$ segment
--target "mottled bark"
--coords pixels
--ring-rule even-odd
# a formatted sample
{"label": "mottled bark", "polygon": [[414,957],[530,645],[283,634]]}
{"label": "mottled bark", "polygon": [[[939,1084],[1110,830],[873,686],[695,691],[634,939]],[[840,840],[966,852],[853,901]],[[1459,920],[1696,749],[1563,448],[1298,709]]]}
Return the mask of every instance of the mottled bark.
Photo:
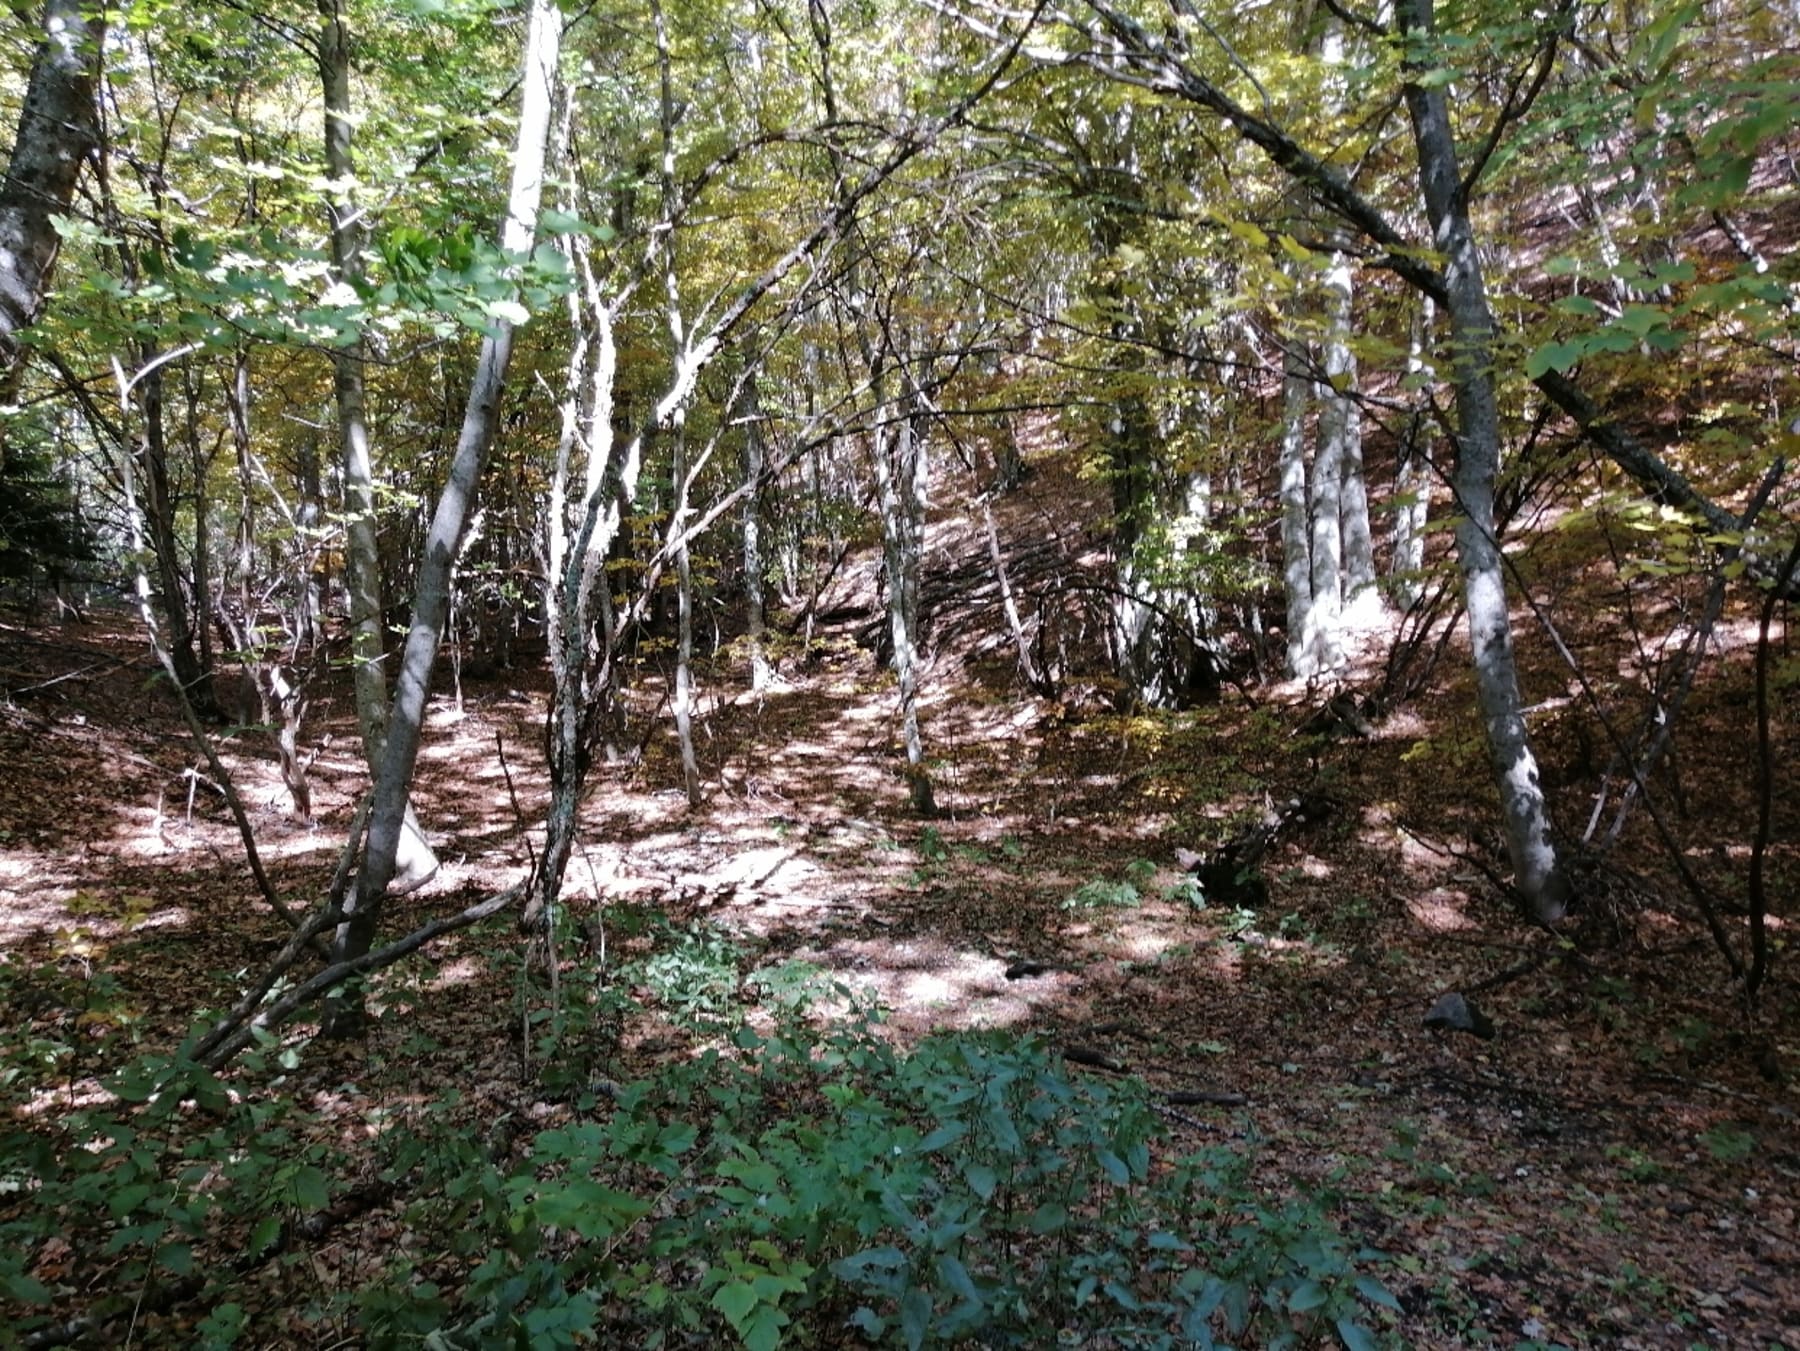
{"label": "mottled bark", "polygon": [[1435,303],[1425,296],[1412,322],[1407,363],[1410,408],[1398,452],[1392,559],[1393,597],[1409,608],[1421,595],[1425,537],[1433,485],[1432,426],[1427,383],[1432,374],[1429,358],[1429,336],[1435,317]]}
{"label": "mottled bark", "polygon": [[917,427],[923,416],[910,395],[900,401],[898,418],[890,425],[879,426],[874,436],[873,459],[883,530],[884,555],[888,587],[889,636],[899,691],[899,709],[911,804],[917,816],[928,817],[936,815],[935,795],[924,753],[918,710],[920,663],[918,647],[920,619],[919,591],[924,519],[924,443]]}
{"label": "mottled bark", "polygon": [[[349,603],[354,697],[365,762],[372,777],[378,774],[387,731],[389,696],[385,668],[387,645],[381,600],[381,566],[377,533],[375,491],[364,383],[367,343],[359,332],[333,350],[333,380],[343,478],[345,529],[345,577]],[[333,283],[353,288],[363,276],[362,250],[366,233],[354,193],[354,114],[350,100],[351,38],[340,0],[318,0],[321,19],[318,60],[325,105],[324,144],[330,195],[328,201]],[[402,891],[420,886],[434,874],[439,864],[409,801],[406,805],[394,881]]]}
{"label": "mottled bark", "polygon": [[84,0],[49,0],[44,9],[44,37],[35,54],[4,182],[0,187],[0,380],[9,376],[18,359],[20,333],[37,320],[48,290],[60,241],[52,217],[68,212],[81,169],[98,142],[95,90],[105,29],[105,6]]}
{"label": "mottled bark", "polygon": [[1283,573],[1286,608],[1288,674],[1296,678],[1308,678],[1315,674],[1308,637],[1311,626],[1312,595],[1305,445],[1306,417],[1311,383],[1306,373],[1304,355],[1291,341],[1285,349],[1283,367],[1283,412],[1279,491],[1282,514]]}
{"label": "mottled bark", "polygon": [[746,643],[750,665],[752,690],[761,692],[771,684],[772,673],[765,647],[766,618],[764,562],[761,538],[761,493],[758,486],[764,474],[766,454],[758,385],[758,372],[752,371],[746,377],[738,407],[738,417],[743,427],[743,470],[745,483],[749,486],[742,508],[740,526],[746,617]]}
{"label": "mottled bark", "polygon": [[[333,950],[336,963],[351,963],[369,953],[379,924],[385,892],[394,875],[432,673],[448,608],[451,574],[467,512],[495,433],[514,336],[513,324],[498,318],[482,342],[451,467],[429,526],[374,792],[362,869]],[[501,247],[511,256],[529,255],[533,244],[544,174],[553,90],[563,21],[553,0],[533,0],[527,32],[519,125]],[[334,1001],[327,1024],[334,1033],[352,1030],[360,1024],[360,1000],[348,995]]]}
{"label": "mottled bark", "polygon": [[1516,887],[1529,914],[1540,923],[1553,923],[1563,915],[1570,887],[1551,836],[1551,824],[1521,706],[1504,581],[1504,563],[1494,531],[1494,487],[1498,470],[1500,438],[1494,367],[1496,333],[1460,178],[1458,156],[1442,85],[1427,88],[1415,78],[1436,63],[1429,46],[1434,20],[1432,0],[1397,0],[1396,17],[1407,42],[1405,95],[1418,152],[1422,192],[1436,250],[1444,260],[1444,287],[1451,331],[1450,365],[1457,410],[1457,440],[1452,482],[1460,514],[1456,537],[1472,646],[1477,694]]}

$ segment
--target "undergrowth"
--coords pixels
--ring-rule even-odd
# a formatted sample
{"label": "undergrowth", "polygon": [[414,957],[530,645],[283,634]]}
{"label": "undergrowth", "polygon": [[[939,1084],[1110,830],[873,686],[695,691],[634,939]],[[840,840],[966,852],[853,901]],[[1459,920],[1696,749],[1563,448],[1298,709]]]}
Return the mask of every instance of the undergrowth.
{"label": "undergrowth", "polygon": [[[374,1163],[326,1141],[338,1138],[281,1089],[297,1052],[266,1044],[224,1081],[178,1056],[140,1057],[84,1098],[97,1104],[42,1112],[45,1094],[64,1092],[41,1046],[4,1064],[5,1137],[0,1142],[0,1338],[108,1337],[145,1313],[164,1317],[136,1328],[137,1340],[222,1348],[246,1341],[243,1282],[278,1269],[292,1325],[378,1347],[694,1346],[725,1338],[749,1348],[856,1344],[1110,1347],[1374,1345],[1398,1305],[1368,1271],[1380,1259],[1334,1231],[1321,1204],[1271,1197],[1253,1181],[1254,1149],[1242,1141],[1175,1156],[1157,1106],[1140,1086],[1080,1077],[1038,1039],[995,1032],[935,1036],[906,1051],[882,1038],[878,1011],[860,1006],[826,1027],[808,1014],[813,982],[780,968],[760,979],[761,1003],[705,1030],[704,1051],[666,1064],[648,1081],[615,1088],[590,1071],[565,1076],[591,1085],[548,1130],[502,1144],[469,1131],[467,1108],[451,1093],[385,1121]],[[325,1286],[305,1263],[305,1246],[342,1199],[373,1187],[399,1235],[361,1280]],[[676,952],[720,956],[690,935]]]}

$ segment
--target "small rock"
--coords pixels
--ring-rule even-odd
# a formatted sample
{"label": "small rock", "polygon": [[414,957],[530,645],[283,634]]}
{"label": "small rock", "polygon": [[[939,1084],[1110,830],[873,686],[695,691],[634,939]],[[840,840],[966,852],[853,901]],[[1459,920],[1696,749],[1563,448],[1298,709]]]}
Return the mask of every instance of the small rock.
{"label": "small rock", "polygon": [[1485,1040],[1491,1039],[1496,1035],[1493,1023],[1474,1003],[1457,991],[1441,995],[1424,1017],[1424,1025],[1429,1028],[1462,1031]]}

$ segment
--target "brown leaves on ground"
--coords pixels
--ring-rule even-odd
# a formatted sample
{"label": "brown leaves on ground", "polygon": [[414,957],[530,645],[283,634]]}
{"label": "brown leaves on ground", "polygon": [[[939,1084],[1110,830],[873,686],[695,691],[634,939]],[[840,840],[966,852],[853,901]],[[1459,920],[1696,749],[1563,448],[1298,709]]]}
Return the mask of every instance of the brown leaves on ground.
{"label": "brown leaves on ground", "polygon": [[[688,811],[669,733],[655,729],[637,766],[597,773],[565,899],[585,940],[562,963],[612,962],[646,942],[633,918],[650,913],[723,930],[758,963],[797,957],[891,1007],[896,1036],[945,1027],[1026,1027],[1053,1035],[1089,1073],[1138,1075],[1174,1099],[1171,1130],[1188,1147],[1254,1136],[1264,1186],[1334,1196],[1342,1229],[1392,1258],[1381,1274],[1407,1310],[1402,1332],[1412,1345],[1774,1346],[1800,1337],[1800,1144],[1794,1087],[1764,1074],[1793,1066],[1797,1007],[1789,954],[1759,1018],[1745,1022],[1722,965],[1646,846],[1630,855],[1642,876],[1597,872],[1583,910],[1561,936],[1525,928],[1489,879],[1484,775],[1457,679],[1377,719],[1367,739],[1305,736],[1306,699],[1227,702],[1170,719],[1088,715],[1020,695],[978,664],[936,670],[924,712],[943,819],[909,820],[889,680],[848,642],[754,695],[732,669],[709,672],[699,731],[707,803]],[[228,819],[124,620],[55,629],[11,619],[0,633],[0,922],[10,1028],[89,1039],[97,1055],[42,1112],[90,1093],[103,1058],[177,1038],[200,1007],[222,1005],[283,937],[250,886]],[[367,1047],[314,1043],[289,1084],[345,1146],[371,1149],[378,1116],[428,1111],[453,1086],[472,1132],[534,1129],[557,1118],[523,1072],[513,935],[496,924],[383,977],[374,1000],[386,1012]],[[424,890],[395,905],[394,928],[522,878],[544,800],[541,683],[520,672],[469,687],[462,713],[434,704],[416,799],[445,867]],[[318,691],[303,738],[312,751],[316,831],[290,821],[272,748],[251,732],[226,744],[277,887],[298,907],[322,892],[363,782],[347,685]],[[433,1264],[374,1191],[365,1206],[306,1244],[304,1262],[253,1274],[238,1297],[277,1342],[298,1285],[367,1282],[386,1252]],[[1210,905],[1183,865],[1288,795],[1319,788],[1332,809],[1280,836],[1263,863],[1269,899],[1256,909]],[[1681,766],[1688,838],[1721,842],[1693,861],[1722,895],[1741,866],[1745,788],[1733,750],[1693,736]],[[621,1033],[614,1075],[624,1081],[687,1051],[686,1035],[649,1012]],[[1420,1020],[1441,992],[1476,989],[1499,1034],[1491,1042],[1426,1030]],[[1734,707],[1745,672],[1728,667],[1696,701],[1697,728]],[[1565,821],[1593,786],[1565,777]],[[37,1259],[49,1275],[77,1259],[48,1247]],[[1571,771],[1552,723],[1550,772]],[[1792,803],[1777,834],[1791,870]],[[655,672],[647,670],[640,703],[656,706]]]}

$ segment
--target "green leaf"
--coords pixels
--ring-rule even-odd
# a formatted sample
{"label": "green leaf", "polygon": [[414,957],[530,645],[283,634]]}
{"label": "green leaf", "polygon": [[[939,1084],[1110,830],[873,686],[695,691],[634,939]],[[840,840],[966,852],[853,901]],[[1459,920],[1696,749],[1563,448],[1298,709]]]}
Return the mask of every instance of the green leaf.
{"label": "green leaf", "polygon": [[1357,1277],[1354,1283],[1356,1291],[1366,1300],[1379,1307],[1386,1308],[1397,1313],[1403,1310],[1396,1296],[1377,1280],[1365,1275]]}
{"label": "green leaf", "polygon": [[329,1202],[329,1189],[323,1173],[315,1166],[307,1165],[297,1169],[291,1180],[294,1203],[303,1210],[315,1211],[323,1209]]}
{"label": "green leaf", "polygon": [[282,1225],[280,1219],[274,1216],[267,1216],[260,1221],[252,1232],[248,1247],[249,1255],[256,1255],[263,1252],[276,1242],[281,1233]]}
{"label": "green leaf", "polygon": [[1578,340],[1566,342],[1543,344],[1528,357],[1524,368],[1528,378],[1535,379],[1550,371],[1565,372],[1579,361],[1586,353],[1588,345]]}
{"label": "green leaf", "polygon": [[747,1323],[738,1329],[748,1351],[774,1351],[781,1343],[780,1329],[790,1320],[779,1309],[770,1304],[763,1304],[753,1312]]}
{"label": "green leaf", "polygon": [[185,1243],[171,1243],[160,1249],[157,1255],[158,1261],[177,1276],[186,1276],[191,1274],[194,1268],[194,1260],[191,1247]]}
{"label": "green leaf", "polygon": [[710,1301],[713,1308],[724,1314],[734,1327],[741,1331],[746,1320],[754,1308],[761,1302],[754,1288],[747,1282],[739,1280],[722,1285]]}
{"label": "green leaf", "polygon": [[23,1273],[9,1273],[0,1276],[0,1285],[12,1299],[23,1303],[42,1304],[51,1303],[53,1296],[49,1289],[38,1280]]}
{"label": "green leaf", "polygon": [[901,1328],[909,1351],[918,1351],[925,1341],[929,1330],[932,1311],[932,1300],[922,1289],[914,1288],[906,1291],[900,1301]]}
{"label": "green leaf", "polygon": [[1359,1324],[1348,1318],[1339,1318],[1334,1325],[1339,1337],[1347,1351],[1376,1351],[1377,1344],[1372,1334]]}
{"label": "green leaf", "polygon": [[1328,1293],[1318,1281],[1308,1279],[1301,1282],[1289,1298],[1287,1307],[1290,1312],[1303,1313],[1321,1307],[1328,1300]]}
{"label": "green leaf", "polygon": [[1069,1213],[1064,1206],[1056,1202],[1047,1202],[1033,1211],[1029,1219],[1029,1225],[1033,1232],[1040,1234],[1049,1234],[1065,1228],[1069,1221]]}
{"label": "green leaf", "polygon": [[114,1219],[123,1219],[141,1206],[151,1193],[152,1187],[146,1184],[134,1184],[120,1188],[108,1200],[108,1211]]}
{"label": "green leaf", "polygon": [[964,1179],[983,1203],[991,1198],[997,1186],[998,1178],[994,1169],[981,1163],[972,1162],[964,1168]]}

